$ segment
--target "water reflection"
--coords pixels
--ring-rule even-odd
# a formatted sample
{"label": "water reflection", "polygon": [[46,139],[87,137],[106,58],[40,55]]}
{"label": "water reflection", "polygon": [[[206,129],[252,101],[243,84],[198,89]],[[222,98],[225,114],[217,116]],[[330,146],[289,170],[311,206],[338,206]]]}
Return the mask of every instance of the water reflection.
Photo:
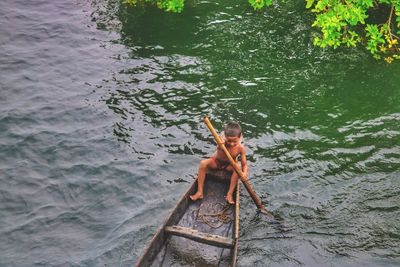
{"label": "water reflection", "polygon": [[[209,115],[219,130],[227,120],[236,120],[242,123],[252,169],[252,182],[264,200],[269,198],[271,207],[280,215],[297,227],[289,236],[281,236],[274,232],[268,233],[269,225],[257,219],[257,215],[249,211],[242,221],[244,240],[240,260],[241,265],[259,264],[267,262],[271,265],[290,264],[319,265],[328,260],[340,265],[343,261],[334,257],[342,255],[348,264],[382,263],[379,258],[389,258],[399,254],[397,249],[383,249],[398,246],[400,239],[394,232],[399,229],[394,219],[400,212],[392,203],[399,200],[400,184],[397,178],[400,167],[399,126],[399,91],[395,90],[398,79],[392,74],[398,67],[383,68],[360,50],[330,51],[312,47],[310,20],[298,9],[286,16],[289,7],[277,6],[265,12],[253,13],[246,6],[229,4],[224,6],[201,1],[195,8],[190,7],[181,15],[169,14],[150,8],[131,13],[125,10],[119,13],[121,38],[117,42],[129,48],[130,53],[116,56],[125,62],[120,71],[113,73],[114,90],[103,97],[107,105],[118,117],[114,130],[116,137],[130,146],[139,159],[167,160],[172,154],[179,158],[192,155],[194,160],[208,155],[214,146],[205,128],[200,122],[203,115]],[[253,210],[250,202],[244,199],[244,210]]]}

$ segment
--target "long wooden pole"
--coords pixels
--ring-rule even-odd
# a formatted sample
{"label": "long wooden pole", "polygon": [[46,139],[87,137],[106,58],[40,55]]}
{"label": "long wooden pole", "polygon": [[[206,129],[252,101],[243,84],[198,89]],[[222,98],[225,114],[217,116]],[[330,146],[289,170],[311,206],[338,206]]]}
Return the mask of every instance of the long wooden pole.
{"label": "long wooden pole", "polygon": [[239,176],[246,189],[250,195],[253,201],[256,205],[260,212],[264,213],[265,214],[271,215],[266,209],[259,198],[256,193],[251,186],[249,182],[241,170],[237,165],[234,160],[225,146],[225,145],[207,117],[204,117],[204,122],[207,126],[208,128],[211,132],[218,145],[225,153],[230,163]]}

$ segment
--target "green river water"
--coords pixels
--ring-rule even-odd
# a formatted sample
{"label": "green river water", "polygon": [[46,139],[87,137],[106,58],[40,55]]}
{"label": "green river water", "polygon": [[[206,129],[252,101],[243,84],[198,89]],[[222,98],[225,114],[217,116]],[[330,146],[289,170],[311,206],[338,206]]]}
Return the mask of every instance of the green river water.
{"label": "green river water", "polygon": [[312,16],[302,1],[278,3],[260,12],[253,12],[245,1],[189,1],[182,14],[171,14],[152,8],[127,9],[117,1],[79,1],[6,1],[0,4],[1,25],[0,159],[0,266],[132,266],[170,210],[196,176],[198,161],[214,153],[215,145],[201,118],[207,114],[219,130],[229,120],[239,121],[243,128],[250,169],[249,181],[270,210],[284,219],[294,229],[283,233],[273,227],[258,214],[246,191],[242,191],[239,255],[238,266],[400,266],[400,66],[398,61],[390,65],[375,60],[361,48],[320,49],[312,45]]}

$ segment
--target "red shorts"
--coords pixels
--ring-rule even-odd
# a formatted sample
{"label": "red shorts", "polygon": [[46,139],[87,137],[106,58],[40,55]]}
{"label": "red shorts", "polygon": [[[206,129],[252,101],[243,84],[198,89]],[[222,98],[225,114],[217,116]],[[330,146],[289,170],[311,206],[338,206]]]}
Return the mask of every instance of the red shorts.
{"label": "red shorts", "polygon": [[225,170],[230,164],[230,162],[222,161],[216,158],[216,156],[212,156],[211,158],[215,163],[217,167],[218,170]]}

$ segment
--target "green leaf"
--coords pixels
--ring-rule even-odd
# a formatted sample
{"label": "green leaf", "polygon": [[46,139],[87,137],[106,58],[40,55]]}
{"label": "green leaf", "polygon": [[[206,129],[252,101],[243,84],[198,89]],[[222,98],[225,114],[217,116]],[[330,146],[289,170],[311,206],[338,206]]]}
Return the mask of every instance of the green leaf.
{"label": "green leaf", "polygon": [[314,0],[306,0],[307,3],[306,6],[307,9],[311,8],[312,4],[313,6]]}

